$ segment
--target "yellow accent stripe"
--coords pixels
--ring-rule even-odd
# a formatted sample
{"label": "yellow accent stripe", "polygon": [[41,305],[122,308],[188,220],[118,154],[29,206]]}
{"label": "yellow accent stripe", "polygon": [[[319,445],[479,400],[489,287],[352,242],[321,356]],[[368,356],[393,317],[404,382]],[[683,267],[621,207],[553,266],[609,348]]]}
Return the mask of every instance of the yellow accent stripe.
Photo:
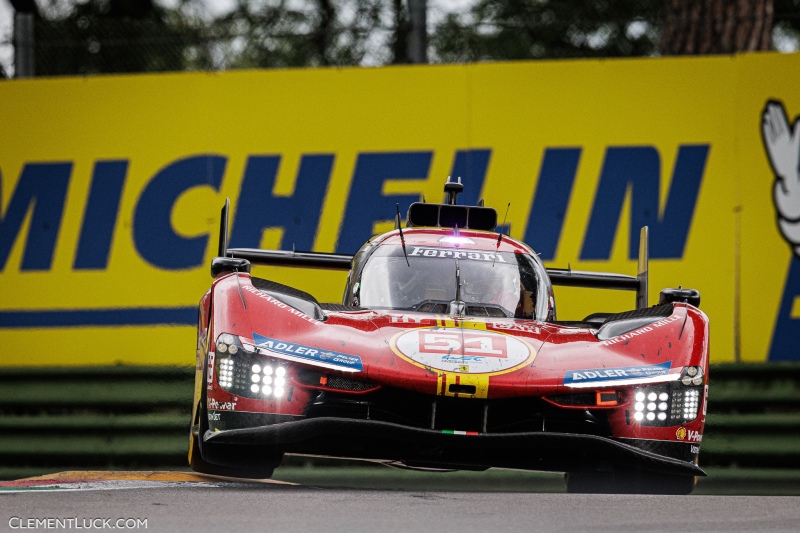
{"label": "yellow accent stripe", "polygon": [[439,318],[441,319],[437,319],[437,326],[443,328],[457,328],[458,326],[455,320],[454,319],[444,318]]}

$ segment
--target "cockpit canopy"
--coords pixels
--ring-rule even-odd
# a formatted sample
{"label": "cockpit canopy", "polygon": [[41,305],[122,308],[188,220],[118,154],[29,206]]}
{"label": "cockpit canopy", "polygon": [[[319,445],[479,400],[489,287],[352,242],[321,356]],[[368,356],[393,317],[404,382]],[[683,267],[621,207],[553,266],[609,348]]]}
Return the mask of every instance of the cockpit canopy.
{"label": "cockpit canopy", "polygon": [[511,252],[462,249],[449,246],[408,246],[405,255],[400,244],[383,244],[376,246],[368,246],[357,256],[348,290],[345,296],[345,304],[374,309],[389,309],[446,314],[547,320],[549,311],[549,280],[542,264],[532,255]]}

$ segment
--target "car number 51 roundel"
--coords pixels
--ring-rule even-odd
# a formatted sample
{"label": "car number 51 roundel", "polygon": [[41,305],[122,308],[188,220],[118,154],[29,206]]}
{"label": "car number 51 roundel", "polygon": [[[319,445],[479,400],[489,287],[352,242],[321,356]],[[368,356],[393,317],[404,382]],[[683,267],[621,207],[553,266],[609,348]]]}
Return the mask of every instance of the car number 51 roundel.
{"label": "car number 51 roundel", "polygon": [[535,356],[535,352],[530,345],[511,336],[483,330],[470,330],[439,328],[421,328],[399,333],[392,338],[391,345],[395,353],[414,365],[448,372],[467,373],[498,373],[508,371],[531,362]]}

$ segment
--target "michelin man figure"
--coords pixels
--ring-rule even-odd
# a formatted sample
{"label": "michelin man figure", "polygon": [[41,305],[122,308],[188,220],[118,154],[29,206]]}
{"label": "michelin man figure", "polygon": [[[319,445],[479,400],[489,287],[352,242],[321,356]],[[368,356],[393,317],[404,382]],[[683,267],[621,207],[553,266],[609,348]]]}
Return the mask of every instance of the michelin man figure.
{"label": "michelin man figure", "polygon": [[783,236],[792,247],[795,255],[800,256],[800,119],[796,119],[794,124],[790,124],[783,103],[771,100],[766,104],[762,117],[762,136],[768,157],[775,176],[773,199],[778,215],[778,225]]}

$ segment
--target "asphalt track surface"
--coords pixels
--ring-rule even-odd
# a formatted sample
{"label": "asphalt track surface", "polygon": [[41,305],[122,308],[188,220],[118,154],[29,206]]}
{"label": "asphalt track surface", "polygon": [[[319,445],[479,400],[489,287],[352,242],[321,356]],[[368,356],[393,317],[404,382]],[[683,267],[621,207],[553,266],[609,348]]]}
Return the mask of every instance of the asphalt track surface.
{"label": "asphalt track surface", "polygon": [[[0,531],[119,529],[174,532],[221,532],[258,531],[282,533],[305,532],[441,532],[616,531],[660,531],[673,533],[684,531],[800,531],[800,496],[684,496],[573,495],[561,493],[477,492],[412,490],[362,489],[312,486],[279,482],[244,483],[178,473],[171,476],[165,473],[102,479],[75,479],[75,472],[56,477],[6,484],[0,489]],[[146,520],[146,526],[133,527],[125,528],[125,519]]]}

